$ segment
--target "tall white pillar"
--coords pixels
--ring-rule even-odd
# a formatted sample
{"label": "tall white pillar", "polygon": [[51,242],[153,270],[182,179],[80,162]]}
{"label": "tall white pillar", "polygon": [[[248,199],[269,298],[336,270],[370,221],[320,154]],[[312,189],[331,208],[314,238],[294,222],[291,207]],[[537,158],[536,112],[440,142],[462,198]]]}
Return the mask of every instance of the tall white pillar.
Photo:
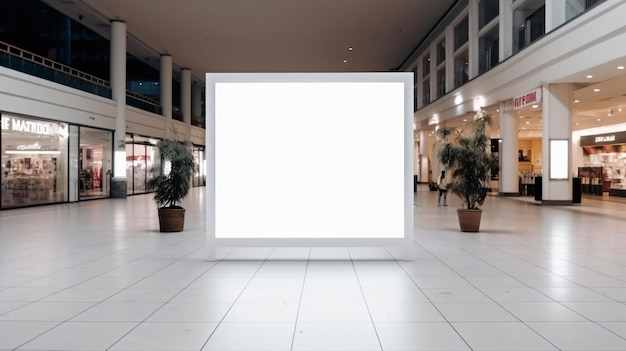
{"label": "tall white pillar", "polygon": [[468,25],[468,56],[469,64],[468,75],[470,79],[471,79],[479,75],[479,39],[477,34],[478,32],[478,0],[469,0]]}
{"label": "tall white pillar", "polygon": [[125,143],[126,131],[126,119],[125,115],[126,109],[126,44],[127,38],[126,24],[121,21],[111,21],[111,28],[110,51],[110,81],[112,93],[112,98],[116,103],[116,118],[113,148],[114,152],[113,177],[111,181],[111,197],[118,198],[126,197],[126,147]]}
{"label": "tall white pillar", "polygon": [[419,138],[420,138],[419,156],[420,158],[420,183],[429,183],[429,174],[428,169],[429,171],[428,152],[428,140],[425,132],[421,129]]}
{"label": "tall white pillar", "polygon": [[566,8],[565,1],[545,1],[545,33],[549,33],[557,27],[564,23],[566,14],[565,11]]}
{"label": "tall white pillar", "polygon": [[162,114],[165,118],[165,139],[170,139],[175,137],[172,128],[173,128],[172,119],[172,71],[173,63],[171,55],[163,54],[165,55],[161,55],[160,68],[160,95]]}
{"label": "tall white pillar", "polygon": [[512,55],[513,15],[511,7],[513,0],[499,0],[499,62],[501,62],[507,58]]}
{"label": "tall white pillar", "polygon": [[191,113],[192,107],[191,105],[192,101],[191,90],[192,86],[191,79],[191,71],[187,68],[183,68],[181,74],[181,108],[183,116],[183,121],[185,125],[185,142],[190,143],[191,141]]}
{"label": "tall white pillar", "polygon": [[[549,84],[542,87],[543,124],[542,157],[542,198],[541,203],[548,205],[568,205],[572,203],[573,198],[572,194],[571,155],[572,136],[571,123],[572,125],[571,108],[574,94],[572,84]],[[567,160],[567,166],[566,177],[561,179],[554,177],[554,171],[550,161]],[[563,150],[551,150],[552,142],[556,141],[567,141],[567,147]]]}
{"label": "tall white pillar", "polygon": [[519,187],[518,143],[518,122],[511,106],[505,102],[499,102],[500,118],[500,130],[501,142],[499,146],[499,156],[501,168],[500,171],[500,195],[506,196],[519,195]]}

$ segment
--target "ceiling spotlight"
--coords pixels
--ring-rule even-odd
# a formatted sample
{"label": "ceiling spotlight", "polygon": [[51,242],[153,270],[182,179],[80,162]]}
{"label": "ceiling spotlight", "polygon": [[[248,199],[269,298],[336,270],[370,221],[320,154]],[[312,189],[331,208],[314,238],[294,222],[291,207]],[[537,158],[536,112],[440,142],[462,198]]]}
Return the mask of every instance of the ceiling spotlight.
{"label": "ceiling spotlight", "polygon": [[576,99],[572,102],[577,103],[581,102],[579,101],[581,100]]}
{"label": "ceiling spotlight", "polygon": [[531,108],[537,108],[540,106],[536,104],[531,106],[533,107]]}
{"label": "ceiling spotlight", "polygon": [[618,112],[620,112],[621,114],[622,110],[621,106],[618,106]]}
{"label": "ceiling spotlight", "polygon": [[354,50],[353,49],[351,46],[347,49],[350,51]]}
{"label": "ceiling spotlight", "polygon": [[612,110],[610,110],[608,114],[608,116],[612,116],[614,111]]}
{"label": "ceiling spotlight", "polygon": [[622,66],[617,66],[618,71],[619,70],[622,70],[626,67]]}
{"label": "ceiling spotlight", "polygon": [[586,78],[590,79],[594,77],[592,75],[588,75],[587,74]]}
{"label": "ceiling spotlight", "polygon": [[597,118],[598,123],[600,121],[602,120],[599,118]]}
{"label": "ceiling spotlight", "polygon": [[593,91],[595,92],[599,92],[601,90],[599,88],[595,88]]}
{"label": "ceiling spotlight", "polygon": [[344,59],[343,62],[345,63],[349,62],[348,61]]}

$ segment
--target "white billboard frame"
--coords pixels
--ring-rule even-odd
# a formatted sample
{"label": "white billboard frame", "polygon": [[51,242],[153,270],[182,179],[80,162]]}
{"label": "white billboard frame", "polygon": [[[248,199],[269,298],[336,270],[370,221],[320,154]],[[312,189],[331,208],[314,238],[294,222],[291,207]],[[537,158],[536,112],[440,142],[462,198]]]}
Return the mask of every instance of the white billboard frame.
{"label": "white billboard frame", "polygon": [[[408,248],[413,242],[413,158],[414,143],[413,98],[414,89],[412,72],[383,72],[379,73],[206,73],[206,160],[207,166],[206,193],[206,241],[209,260],[215,260],[215,250],[219,247],[395,247]],[[224,122],[233,120],[222,117],[225,105],[233,104],[233,100],[222,102],[224,87],[245,86],[249,84],[253,86],[267,84],[278,85],[283,84],[321,84],[325,87],[363,85],[374,90],[378,87],[393,87],[395,98],[389,108],[394,111],[392,119],[379,113],[369,120],[350,124],[350,129],[357,137],[363,127],[375,128],[382,124],[394,124],[385,137],[392,137],[393,153],[389,158],[397,160],[392,176],[397,201],[393,201],[399,210],[393,214],[392,225],[395,229],[390,237],[383,236],[355,237],[291,237],[287,236],[279,237],[220,237],[216,232],[216,214],[218,210],[216,203],[216,179],[227,179],[219,173],[223,167],[216,167],[216,157],[220,165],[224,165],[223,149],[227,149],[220,140],[220,145],[216,146],[216,133],[221,138]],[[277,135],[265,135],[269,141],[288,134],[307,132],[300,129],[296,131],[282,131]],[[389,203],[371,203],[368,205],[383,211],[389,207]],[[308,96],[311,103],[324,104],[324,101]],[[228,157],[229,162],[250,162],[246,159],[233,160],[230,153]],[[242,210],[240,214],[242,222],[251,214]],[[382,184],[371,183],[369,187],[388,186],[389,182]],[[253,128],[242,120],[241,128]],[[244,188],[250,187],[251,183],[244,183],[239,185]],[[249,100],[242,100],[239,104],[253,103]],[[234,152],[235,156],[241,157],[242,152]],[[381,108],[385,108],[385,102],[381,102]],[[306,202],[306,193],[301,199]],[[228,115],[237,118],[242,115]],[[220,194],[220,200],[227,195]],[[362,99],[361,104],[369,104]],[[367,139],[362,142],[373,142]],[[315,135],[323,140],[323,136]],[[248,174],[249,178],[256,174]],[[365,187],[362,192],[369,191]],[[352,113],[343,111],[346,115]],[[316,220],[315,215],[310,220]],[[402,223],[397,223],[400,217]],[[221,186],[219,192],[223,192]]]}

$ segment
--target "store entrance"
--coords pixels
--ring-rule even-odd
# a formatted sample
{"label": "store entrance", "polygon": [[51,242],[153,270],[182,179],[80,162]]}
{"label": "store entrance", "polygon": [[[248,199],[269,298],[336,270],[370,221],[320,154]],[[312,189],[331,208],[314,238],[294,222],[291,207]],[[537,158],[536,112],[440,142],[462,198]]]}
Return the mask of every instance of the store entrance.
{"label": "store entrance", "polygon": [[110,181],[112,174],[111,168],[112,164],[112,132],[103,130],[85,127],[80,127],[80,137],[78,177],[78,188],[79,200],[109,197]]}

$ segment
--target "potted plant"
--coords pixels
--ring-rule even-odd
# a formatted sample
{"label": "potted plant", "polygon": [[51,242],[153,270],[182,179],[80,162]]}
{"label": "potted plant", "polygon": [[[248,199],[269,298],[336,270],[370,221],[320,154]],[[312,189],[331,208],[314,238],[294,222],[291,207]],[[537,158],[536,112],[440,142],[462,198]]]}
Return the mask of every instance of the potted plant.
{"label": "potted plant", "polygon": [[[452,184],[450,190],[461,198],[463,202],[463,208],[457,210],[461,231],[466,232],[478,232],[479,230],[482,211],[478,206],[483,204],[487,195],[491,172],[498,170],[498,160],[490,151],[490,140],[487,135],[486,127],[491,124],[491,116],[485,113],[475,116],[470,134],[466,135],[455,128],[444,126],[437,131],[444,143],[438,154],[439,159],[443,166],[452,171]],[[456,142],[451,142],[447,139],[452,133],[456,134]]]}
{"label": "potted plant", "polygon": [[186,197],[191,186],[191,178],[194,167],[193,155],[189,147],[174,140],[166,139],[157,143],[157,147],[159,151],[161,159],[161,164],[151,170],[151,178],[148,182],[148,189],[154,192],[154,199],[158,207],[160,230],[162,232],[175,232],[182,231],[184,227],[184,219],[185,209],[178,205],[181,200]]}

